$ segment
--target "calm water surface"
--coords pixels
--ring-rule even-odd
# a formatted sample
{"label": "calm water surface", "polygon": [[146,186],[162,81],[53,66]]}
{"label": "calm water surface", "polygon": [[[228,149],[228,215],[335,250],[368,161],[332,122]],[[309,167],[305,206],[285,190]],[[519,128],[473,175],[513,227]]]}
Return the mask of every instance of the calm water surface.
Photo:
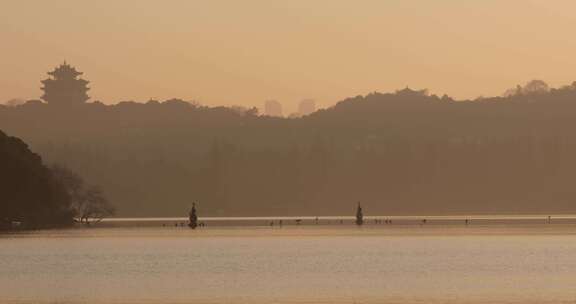
{"label": "calm water surface", "polygon": [[228,228],[210,228],[194,231],[181,228],[116,228],[78,229],[5,235],[0,236],[0,303],[355,303],[576,303],[576,226],[558,226],[512,227],[367,227],[359,229],[351,226],[340,227]]}

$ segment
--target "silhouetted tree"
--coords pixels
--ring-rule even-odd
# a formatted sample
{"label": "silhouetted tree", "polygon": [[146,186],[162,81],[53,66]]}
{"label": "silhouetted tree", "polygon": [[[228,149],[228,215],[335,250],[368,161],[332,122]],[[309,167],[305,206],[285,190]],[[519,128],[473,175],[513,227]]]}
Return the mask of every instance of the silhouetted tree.
{"label": "silhouetted tree", "polygon": [[502,95],[505,97],[510,97],[523,95],[542,94],[546,93],[550,90],[548,84],[541,80],[531,80],[523,86],[518,85],[514,88],[508,90]]}
{"label": "silhouetted tree", "polygon": [[85,196],[80,200],[76,206],[77,213],[81,223],[82,222],[87,224],[91,222],[99,222],[104,218],[110,216],[114,214],[114,209],[102,192],[98,187],[91,186],[86,188],[83,194]]}
{"label": "silhouetted tree", "polygon": [[523,89],[523,93],[526,94],[543,94],[549,91],[549,87],[547,83],[541,80],[532,80],[525,85]]}
{"label": "silhouetted tree", "polygon": [[64,185],[71,200],[71,205],[76,217],[79,219],[80,223],[88,224],[91,222],[98,222],[106,217],[114,214],[114,209],[106,198],[103,192],[98,188],[94,186],[86,185],[82,178],[74,172],[62,166],[56,165],[51,168],[56,178]]}

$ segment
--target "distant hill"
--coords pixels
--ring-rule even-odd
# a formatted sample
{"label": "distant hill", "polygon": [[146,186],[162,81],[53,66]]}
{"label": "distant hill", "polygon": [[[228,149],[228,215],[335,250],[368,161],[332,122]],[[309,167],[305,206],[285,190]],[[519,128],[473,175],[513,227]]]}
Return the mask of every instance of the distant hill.
{"label": "distant hill", "polygon": [[306,215],[353,214],[356,202],[361,200],[368,214],[540,213],[576,212],[576,189],[571,184],[576,178],[576,84],[555,89],[535,85],[509,91],[506,96],[458,101],[446,96],[430,95],[425,91],[406,89],[390,94],[373,93],[344,100],[332,107],[300,118],[283,118],[260,116],[253,110],[220,107],[210,108],[176,99],[163,102],[124,102],[114,105],[91,103],[67,107],[57,107],[37,102],[11,107],[0,107],[0,128],[24,139],[49,162],[62,163],[99,185],[116,205],[118,216],[184,216],[193,202],[198,202],[200,215]]}

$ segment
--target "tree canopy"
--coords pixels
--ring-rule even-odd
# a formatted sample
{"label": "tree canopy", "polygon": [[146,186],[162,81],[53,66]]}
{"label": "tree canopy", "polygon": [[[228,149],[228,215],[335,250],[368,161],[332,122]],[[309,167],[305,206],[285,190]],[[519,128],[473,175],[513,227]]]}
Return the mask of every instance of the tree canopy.
{"label": "tree canopy", "polygon": [[40,156],[32,152],[24,142],[17,138],[8,136],[0,130],[0,222],[2,226],[6,226],[13,222],[17,222],[26,228],[39,228],[60,226],[72,224],[74,214],[70,208],[70,199],[63,186],[55,178],[50,169],[44,165]]}

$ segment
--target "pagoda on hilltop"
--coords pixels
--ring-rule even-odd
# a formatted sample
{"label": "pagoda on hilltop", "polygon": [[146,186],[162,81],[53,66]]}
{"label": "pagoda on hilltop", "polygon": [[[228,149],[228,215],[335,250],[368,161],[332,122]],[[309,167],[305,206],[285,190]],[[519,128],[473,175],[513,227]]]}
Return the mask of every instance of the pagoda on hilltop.
{"label": "pagoda on hilltop", "polygon": [[89,82],[81,78],[79,78],[83,73],[76,70],[76,69],[65,62],[52,71],[48,72],[49,78],[42,81],[43,85],[42,90],[45,92],[41,98],[49,104],[54,105],[62,105],[67,106],[72,105],[83,104],[90,98],[87,94],[89,89],[87,85]]}

